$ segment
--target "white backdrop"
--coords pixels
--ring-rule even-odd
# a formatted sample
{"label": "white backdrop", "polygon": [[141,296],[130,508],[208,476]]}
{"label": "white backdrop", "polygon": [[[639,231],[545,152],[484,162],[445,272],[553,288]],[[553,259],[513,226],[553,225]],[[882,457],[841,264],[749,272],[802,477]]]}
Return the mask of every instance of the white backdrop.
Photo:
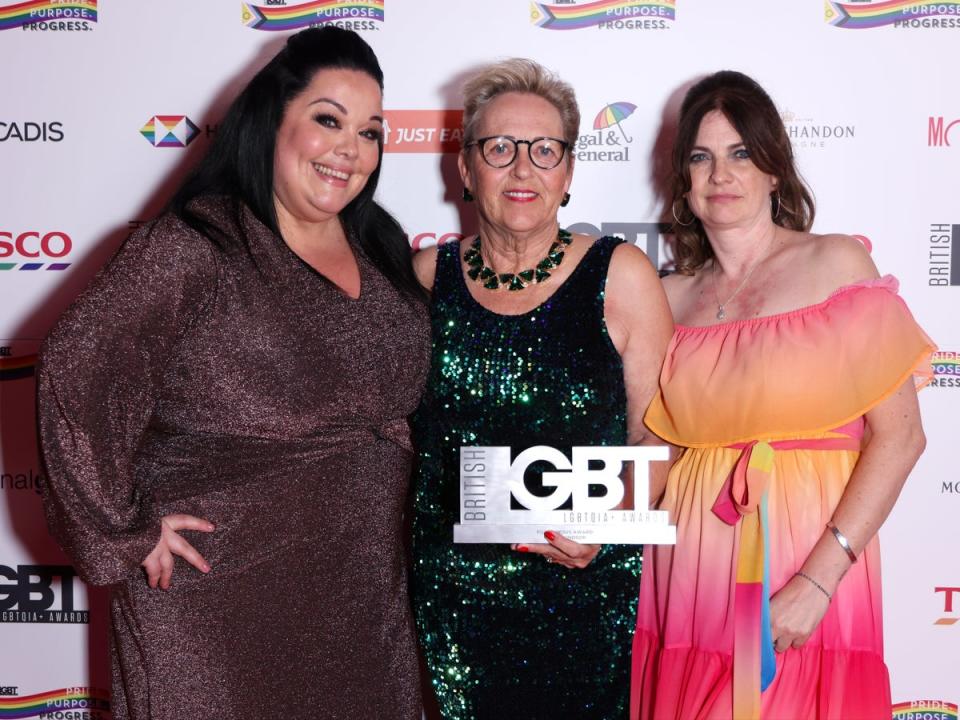
{"label": "white backdrop", "polygon": [[[401,219],[416,246],[471,230],[469,216],[456,201],[460,188],[455,168],[460,84],[477,65],[508,56],[529,56],[555,70],[576,88],[583,116],[571,205],[560,212],[563,225],[627,236],[663,263],[658,182],[672,137],[672,119],[685,88],[700,75],[727,67],[753,75],[776,100],[791,133],[802,172],[817,195],[817,230],[862,234],[872,241],[877,266],[896,275],[915,315],[939,346],[937,384],[920,395],[929,446],[882,531],[886,642],[897,718],[957,718],[960,633],[960,529],[957,522],[960,482],[951,438],[960,400],[960,213],[955,180],[960,154],[960,95],[955,77],[960,57],[960,3],[902,0],[832,3],[821,0],[605,0],[542,5],[524,0],[261,0],[262,7],[233,0],[0,0],[0,474],[0,718],[71,717],[64,708],[88,706],[90,719],[107,717],[104,595],[86,590],[47,535],[37,490],[43,479],[34,437],[32,355],[55,318],[136,225],[158,213],[187,168],[206,147],[227,102],[241,84],[279,48],[289,30],[330,19],[359,31],[375,47],[385,71],[389,134],[379,199]],[[611,103],[629,103],[619,124],[595,129],[595,118]]]}

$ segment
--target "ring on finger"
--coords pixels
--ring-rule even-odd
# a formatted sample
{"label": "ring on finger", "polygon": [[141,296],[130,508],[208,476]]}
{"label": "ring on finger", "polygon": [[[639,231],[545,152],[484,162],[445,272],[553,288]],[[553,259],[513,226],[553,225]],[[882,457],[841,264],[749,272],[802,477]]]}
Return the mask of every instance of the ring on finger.
{"label": "ring on finger", "polygon": [[546,562],[549,563],[553,563],[555,562],[553,558],[548,556],[546,556]]}

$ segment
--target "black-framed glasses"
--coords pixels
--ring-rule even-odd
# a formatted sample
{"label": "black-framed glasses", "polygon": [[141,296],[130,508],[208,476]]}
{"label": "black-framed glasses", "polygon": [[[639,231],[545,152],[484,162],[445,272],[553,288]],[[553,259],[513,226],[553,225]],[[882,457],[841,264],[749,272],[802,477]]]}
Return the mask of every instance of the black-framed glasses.
{"label": "black-framed glasses", "polygon": [[495,168],[503,168],[512,164],[517,158],[519,145],[527,145],[529,159],[536,167],[547,170],[557,167],[562,160],[570,144],[558,138],[546,137],[539,137],[528,140],[521,140],[506,136],[489,136],[467,143],[466,147],[477,145],[481,155],[486,163]]}

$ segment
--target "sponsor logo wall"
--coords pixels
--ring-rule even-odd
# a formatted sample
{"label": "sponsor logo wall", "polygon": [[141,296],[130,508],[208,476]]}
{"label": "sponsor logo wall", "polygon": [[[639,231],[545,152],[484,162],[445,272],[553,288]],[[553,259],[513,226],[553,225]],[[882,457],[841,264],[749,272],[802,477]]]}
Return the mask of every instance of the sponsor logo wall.
{"label": "sponsor logo wall", "polygon": [[675,0],[648,1],[636,0],[600,0],[587,2],[568,2],[553,4],[531,3],[530,18],[538,27],[549,30],[576,30],[590,28],[601,30],[652,30],[669,28],[676,17]]}
{"label": "sponsor logo wall", "polygon": [[28,230],[20,232],[0,231],[0,270],[17,270],[24,271],[47,270],[66,270],[71,264],[63,261],[70,255],[74,243],[67,233],[57,230],[46,232]]}
{"label": "sponsor logo wall", "polygon": [[958,716],[958,704],[941,700],[912,700],[905,702],[895,703],[893,707],[893,720],[955,720]]}
{"label": "sponsor logo wall", "polygon": [[364,31],[377,30],[384,19],[384,0],[324,0],[309,2],[287,2],[283,0],[266,0],[265,4],[242,3],[242,18],[245,25],[250,28],[263,31],[289,31],[309,27],[330,24],[359,32]]}
{"label": "sponsor logo wall", "polygon": [[831,24],[840,28],[855,30],[869,30],[884,27],[919,29],[946,29],[959,27],[960,4],[951,1],[939,2],[928,0],[872,0],[846,3],[829,1],[826,3],[825,18]]}
{"label": "sponsor logo wall", "polygon": [[[906,720],[956,718],[960,689],[955,679],[960,633],[960,583],[948,548],[960,547],[956,500],[960,493],[952,434],[960,407],[960,214],[956,193],[956,153],[960,137],[954,70],[960,60],[960,2],[924,0],[800,0],[790,3],[694,0],[491,0],[464,4],[440,0],[285,0],[141,3],[88,0],[0,0],[0,57],[4,103],[0,111],[0,164],[5,178],[0,228],[0,639],[19,651],[0,654],[0,717],[109,717],[106,612],[47,535],[39,496],[46,479],[35,441],[34,385],[37,348],[52,322],[122,240],[157,214],[196,158],[205,150],[233,93],[296,29],[331,24],[357,30],[374,46],[385,70],[385,155],[378,197],[405,225],[413,249],[459,240],[473,232],[475,207],[461,203],[456,154],[462,147],[460,85],[483,62],[510,56],[532,57],[558,72],[577,89],[581,112],[571,204],[560,211],[560,224],[573,231],[620,236],[644,249],[658,267],[669,265],[669,212],[661,198],[676,114],[687,86],[707,72],[730,67],[753,75],[777,102],[800,166],[819,203],[815,231],[868,234],[879,269],[896,275],[911,309],[939,346],[932,386],[920,395],[929,446],[883,531],[886,651],[893,685],[894,717]],[[177,51],[185,46],[204,49],[200,55]]]}
{"label": "sponsor logo wall", "polygon": [[93,25],[98,19],[98,0],[27,0],[26,2],[6,3],[0,7],[0,30],[12,30],[17,29],[30,32],[58,31],[63,32],[88,31],[93,29]]}
{"label": "sponsor logo wall", "polygon": [[950,133],[956,125],[960,125],[960,118],[951,119],[940,116],[936,117],[930,116],[928,123],[928,145],[932,147],[950,147]]}
{"label": "sponsor logo wall", "polygon": [[99,688],[77,687],[65,687],[44,692],[21,696],[17,686],[0,687],[0,718],[39,718],[39,720],[108,720],[110,716],[110,700],[109,691]]}
{"label": "sponsor logo wall", "polygon": [[61,142],[64,138],[63,122],[58,121],[35,121],[26,120],[22,121],[0,121],[0,142]]}

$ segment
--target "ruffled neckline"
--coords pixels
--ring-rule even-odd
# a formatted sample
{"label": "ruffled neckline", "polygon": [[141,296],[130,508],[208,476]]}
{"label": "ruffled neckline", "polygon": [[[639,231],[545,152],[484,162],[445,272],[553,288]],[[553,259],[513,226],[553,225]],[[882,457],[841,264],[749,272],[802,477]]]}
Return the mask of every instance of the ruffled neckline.
{"label": "ruffled neckline", "polygon": [[660,390],[646,413],[646,422],[653,432],[674,444],[696,447],[731,444],[755,439],[774,440],[819,436],[860,417],[892,394],[912,375],[916,388],[928,383],[932,375],[930,356],[935,347],[913,318],[897,291],[900,283],[888,275],[842,286],[819,303],[778,314],[697,327],[678,326],[668,348],[660,378]]}
{"label": "ruffled neckline", "polygon": [[744,319],[734,320],[707,325],[692,326],[675,323],[675,332],[691,333],[727,330],[743,326],[767,323],[774,323],[781,320],[821,311],[838,299],[852,292],[865,289],[881,289],[886,290],[896,295],[899,289],[899,281],[892,275],[888,274],[878,278],[864,280],[837,288],[823,301],[784,312]]}

